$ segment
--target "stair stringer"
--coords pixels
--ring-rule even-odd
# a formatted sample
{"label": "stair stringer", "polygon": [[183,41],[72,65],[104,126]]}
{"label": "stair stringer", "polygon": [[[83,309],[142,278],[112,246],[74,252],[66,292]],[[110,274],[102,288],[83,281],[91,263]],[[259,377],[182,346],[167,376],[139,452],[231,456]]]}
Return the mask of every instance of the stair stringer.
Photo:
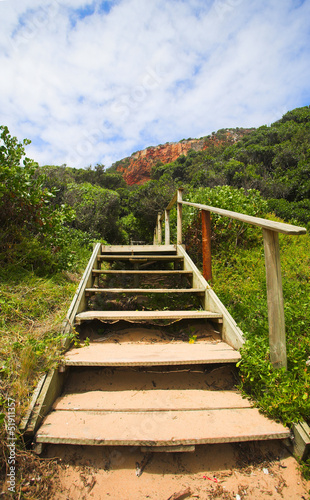
{"label": "stair stringer", "polygon": [[238,350],[242,347],[245,341],[243,333],[234,320],[228,311],[212,289],[209,284],[202,275],[183,247],[182,245],[177,245],[177,255],[184,256],[184,269],[193,272],[193,282],[192,287],[204,290],[204,295],[202,298],[202,307],[208,311],[222,314],[223,318],[223,322],[221,330],[222,340],[235,349]]}

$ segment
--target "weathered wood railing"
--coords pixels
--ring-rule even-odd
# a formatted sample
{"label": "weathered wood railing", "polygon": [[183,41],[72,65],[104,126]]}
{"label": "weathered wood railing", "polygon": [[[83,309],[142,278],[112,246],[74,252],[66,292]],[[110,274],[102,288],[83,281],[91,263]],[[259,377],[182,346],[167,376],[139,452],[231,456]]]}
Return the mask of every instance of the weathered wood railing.
{"label": "weathered wood railing", "polygon": [[158,214],[157,223],[154,236],[154,243],[162,244],[162,230],[163,222],[165,222],[165,245],[170,244],[170,224],[169,215],[172,207],[177,203],[177,244],[182,246],[182,206],[187,205],[200,209],[202,216],[202,243],[203,265],[203,275],[208,282],[212,279],[211,249],[211,212],[223,216],[256,226],[261,227],[263,232],[265,258],[267,293],[269,332],[270,358],[274,368],[287,367],[284,309],[281,271],[279,241],[278,233],[289,235],[299,235],[307,233],[305,228],[285,223],[281,223],[247,215],[211,206],[183,201],[182,196],[183,188],[178,189],[173,198],[163,213]]}

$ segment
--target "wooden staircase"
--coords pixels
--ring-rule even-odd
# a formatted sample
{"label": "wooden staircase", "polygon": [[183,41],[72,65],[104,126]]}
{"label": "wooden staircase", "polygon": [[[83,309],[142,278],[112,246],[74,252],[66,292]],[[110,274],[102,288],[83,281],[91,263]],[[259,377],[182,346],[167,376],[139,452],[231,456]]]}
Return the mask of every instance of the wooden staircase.
{"label": "wooden staircase", "polygon": [[51,443],[126,446],[138,446],[147,451],[190,451],[200,444],[288,438],[290,434],[289,430],[263,416],[236,389],[236,364],[241,358],[239,350],[244,341],[242,333],[230,315],[186,253],[182,245],[104,246],[97,244],[69,312],[68,322],[73,322],[79,332],[81,347],[73,347],[66,352],[62,363],[52,376],[44,383],[28,423],[28,431],[36,432],[35,441],[41,444]]}

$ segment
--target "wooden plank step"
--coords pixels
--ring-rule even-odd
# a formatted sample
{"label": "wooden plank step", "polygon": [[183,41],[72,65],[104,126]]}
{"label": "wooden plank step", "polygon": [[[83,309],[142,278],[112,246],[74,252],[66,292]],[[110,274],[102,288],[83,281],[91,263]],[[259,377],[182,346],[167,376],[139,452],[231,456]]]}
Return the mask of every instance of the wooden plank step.
{"label": "wooden plank step", "polygon": [[178,365],[206,364],[223,363],[237,363],[241,358],[241,354],[224,342],[211,343],[209,342],[200,342],[193,344],[182,342],[171,342],[165,344],[161,343],[147,344],[127,343],[116,344],[108,343],[99,345],[95,343],[82,348],[75,348],[70,350],[65,354],[64,359],[65,365],[74,366],[143,366]]}
{"label": "wooden plank step", "polygon": [[151,294],[156,293],[154,294],[173,293],[190,293],[195,294],[200,293],[204,293],[205,291],[204,289],[194,288],[159,288],[161,289],[155,288],[87,288],[84,292],[93,294],[100,293],[119,293],[123,294],[123,293],[146,294]]}
{"label": "wooden plank step", "polygon": [[103,245],[101,253],[104,254],[128,253],[133,254],[143,253],[145,254],[150,253],[154,254],[159,253],[163,254],[166,253],[176,253],[176,245],[115,245],[107,246]]}
{"label": "wooden plank step", "polygon": [[114,275],[121,274],[129,274],[150,275],[193,275],[192,271],[180,270],[105,270],[101,270],[95,269],[92,271],[94,275],[101,274],[110,274]]}
{"label": "wooden plank step", "polygon": [[140,262],[149,261],[165,261],[169,262],[174,261],[183,261],[183,256],[177,255],[166,255],[158,254],[148,255],[144,254],[134,255],[130,254],[126,255],[122,254],[107,254],[103,255],[99,255],[98,258],[99,260],[108,261],[117,261],[115,260],[124,261]]}
{"label": "wooden plank step", "polygon": [[78,393],[67,394],[57,399],[53,407],[56,410],[93,411],[122,411],[129,412],[134,411],[138,412],[145,411],[164,411],[171,410],[176,411],[195,410],[241,408],[248,408],[252,406],[249,400],[242,397],[238,391],[214,391],[197,389],[177,390],[172,389],[168,390],[160,390],[154,389],[150,390],[127,390],[109,391],[97,390]]}
{"label": "wooden plank step", "polygon": [[85,311],[80,313],[75,316],[75,321],[77,325],[84,321],[97,319],[104,321],[116,321],[120,320],[129,321],[143,321],[166,320],[196,319],[202,319],[219,320],[222,318],[222,314],[208,311],[193,311],[191,310],[187,311],[183,310],[169,311],[162,311],[157,310],[153,311]]}
{"label": "wooden plank step", "polygon": [[89,411],[54,411],[47,416],[36,437],[36,443],[52,443],[117,446],[150,446],[191,445],[213,443],[220,443],[275,439],[284,439],[290,436],[290,432],[280,424],[272,421],[261,415],[256,408],[239,408],[237,409],[223,409],[192,411],[115,412]]}

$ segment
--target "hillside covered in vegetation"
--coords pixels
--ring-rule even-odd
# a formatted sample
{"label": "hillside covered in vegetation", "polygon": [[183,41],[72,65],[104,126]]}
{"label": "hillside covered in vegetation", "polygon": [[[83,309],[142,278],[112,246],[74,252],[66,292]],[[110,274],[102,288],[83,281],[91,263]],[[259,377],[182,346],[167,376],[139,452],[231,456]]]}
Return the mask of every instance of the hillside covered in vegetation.
{"label": "hillside covered in vegetation", "polygon": [[[184,197],[194,190],[219,186],[230,186],[236,189],[243,188],[246,194],[251,190],[257,190],[262,198],[268,201],[268,210],[287,221],[291,220],[304,225],[308,225],[310,206],[310,107],[302,107],[286,113],[281,119],[270,126],[263,126],[257,129],[223,129],[205,138],[182,141],[176,145],[188,145],[174,148],[173,155],[178,157],[173,161],[164,164],[163,159],[171,157],[171,145],[149,148],[133,155],[136,162],[138,158],[150,159],[148,166],[150,180],[140,183],[144,175],[143,164],[140,179],[136,174],[138,185],[124,182],[132,172],[130,162],[126,159],[107,169],[102,165],[80,169],[70,168],[66,166],[39,166],[27,159],[25,165],[14,172],[8,170],[1,173],[5,191],[1,195],[1,204],[19,213],[7,218],[8,211],[3,212],[1,222],[4,228],[9,224],[20,229],[24,209],[29,216],[23,231],[37,231],[41,236],[48,226],[34,217],[35,205],[34,192],[40,188],[44,193],[44,211],[53,206],[53,218],[61,216],[66,230],[73,230],[75,235],[80,241],[103,238],[109,243],[127,243],[130,239],[151,242],[157,213],[166,206],[178,186],[184,187]],[[6,243],[14,243],[10,250],[15,249],[23,235],[16,239],[5,230],[0,242],[0,249],[5,252]],[[20,184],[22,177],[25,189],[30,192],[26,204],[24,196],[21,207],[17,211],[21,187],[13,184]],[[6,157],[3,144],[1,161],[5,165]],[[58,231],[57,241],[56,248],[62,248]],[[53,256],[60,258],[59,251]],[[30,212],[25,209],[31,204]],[[10,135],[7,130],[2,135]],[[17,153],[21,159],[21,150]],[[19,161],[15,155],[13,161]]]}
{"label": "hillside covered in vegetation", "polygon": [[150,180],[152,176],[152,168],[160,165],[164,165],[172,162],[176,160],[181,156],[187,156],[189,151],[193,151],[197,152],[207,150],[214,151],[214,149],[223,145],[233,144],[239,140],[245,135],[251,132],[254,129],[224,129],[205,137],[198,139],[184,139],[175,143],[167,143],[156,146],[150,146],[143,150],[135,152],[131,156],[121,160],[112,165],[109,170],[122,173],[124,179],[129,186],[136,184],[140,185]]}
{"label": "hillside covered in vegetation", "polygon": [[[0,149],[0,309],[1,403],[4,409],[9,395],[18,401],[18,419],[23,415],[31,393],[40,375],[58,361],[61,351],[61,324],[83,270],[91,253],[93,241],[101,241],[110,244],[127,244],[133,240],[152,243],[157,213],[169,203],[177,187],[184,187],[184,199],[262,217],[289,222],[310,228],[310,106],[291,110],[273,125],[245,131],[241,129],[223,129],[200,141],[207,147],[176,148],[181,154],[167,164],[161,147],[152,149],[152,163],[147,165],[150,179],[138,184],[126,182],[130,161],[126,160],[107,169],[102,165],[80,169],[58,166],[40,166],[26,156],[27,139],[20,143],[5,126],[1,126]],[[310,367],[307,361],[310,355],[310,311],[309,307],[310,285],[310,235],[280,238],[288,354],[288,371],[272,369],[269,358],[267,305],[262,236],[259,230],[216,216],[212,217],[213,287],[247,337],[240,366],[241,387],[267,414],[288,424],[304,419],[310,423]],[[184,212],[184,236],[188,251],[197,265],[201,267],[201,225],[198,211],[185,207]],[[172,226],[177,215],[171,211]],[[4,419],[4,413],[0,413],[0,424]]]}

